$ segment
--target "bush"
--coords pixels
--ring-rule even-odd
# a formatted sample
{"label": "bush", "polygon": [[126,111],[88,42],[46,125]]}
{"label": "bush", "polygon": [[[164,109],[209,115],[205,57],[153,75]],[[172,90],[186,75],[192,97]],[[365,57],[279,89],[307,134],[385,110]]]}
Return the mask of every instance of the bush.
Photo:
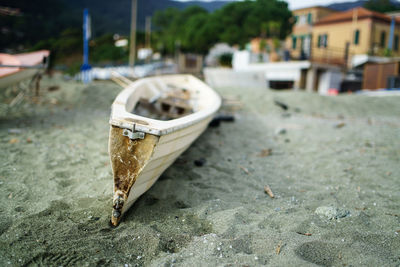
{"label": "bush", "polygon": [[222,54],[219,58],[219,62],[221,66],[232,67],[232,61],[233,55],[230,53],[224,53],[226,54]]}

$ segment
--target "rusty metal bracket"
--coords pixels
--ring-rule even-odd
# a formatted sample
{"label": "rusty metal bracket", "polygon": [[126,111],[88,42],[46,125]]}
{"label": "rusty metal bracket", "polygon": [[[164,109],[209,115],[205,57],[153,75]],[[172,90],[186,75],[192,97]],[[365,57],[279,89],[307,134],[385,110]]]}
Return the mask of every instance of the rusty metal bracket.
{"label": "rusty metal bracket", "polygon": [[132,140],[139,139],[144,139],[145,135],[146,134],[142,132],[138,132],[127,129],[124,129],[123,132],[123,136],[127,136],[128,137]]}

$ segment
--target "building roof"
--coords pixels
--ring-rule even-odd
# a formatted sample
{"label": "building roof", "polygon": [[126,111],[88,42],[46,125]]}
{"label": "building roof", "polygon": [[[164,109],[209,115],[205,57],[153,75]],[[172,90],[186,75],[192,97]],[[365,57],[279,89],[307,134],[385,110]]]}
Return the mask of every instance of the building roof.
{"label": "building roof", "polygon": [[400,17],[400,11],[394,11],[390,12],[385,12],[386,15],[391,16]]}
{"label": "building roof", "polygon": [[311,7],[307,7],[298,9],[292,10],[292,12],[303,11],[303,10],[318,9],[323,9],[331,11],[333,11],[337,12],[338,11],[327,7],[321,6],[309,6]]}
{"label": "building roof", "polygon": [[[356,16],[358,20],[363,19],[373,19],[389,23],[391,22],[391,17],[382,13],[371,11],[367,9],[360,7],[358,8],[352,9],[342,12],[338,12],[325,17],[319,21],[314,24],[314,26],[316,26],[335,23],[341,22],[352,21],[355,16]],[[400,24],[400,19],[396,17],[396,22]]]}

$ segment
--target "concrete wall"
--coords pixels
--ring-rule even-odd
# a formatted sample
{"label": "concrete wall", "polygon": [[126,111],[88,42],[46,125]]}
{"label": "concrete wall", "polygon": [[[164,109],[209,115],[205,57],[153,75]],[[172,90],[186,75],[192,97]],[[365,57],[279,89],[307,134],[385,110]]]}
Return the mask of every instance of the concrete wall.
{"label": "concrete wall", "polygon": [[[334,23],[334,24],[319,25],[314,27],[313,32],[314,39],[313,40],[313,54],[316,56],[323,53],[325,49],[326,50],[335,49],[340,49],[343,53],[346,47],[346,43],[349,42],[351,46],[350,48],[353,53],[358,54],[366,54],[371,47],[370,42],[370,33],[371,21],[366,19],[363,20],[360,20],[355,23],[351,21]],[[328,38],[328,44],[327,48],[318,48],[318,36],[323,34],[327,34]],[[360,30],[359,43],[358,45],[354,45],[354,34],[355,30]]]}
{"label": "concrete wall", "polygon": [[318,88],[318,93],[322,95],[328,95],[328,90],[331,89],[335,89],[340,90],[340,85],[343,78],[343,74],[341,72],[337,71],[326,71],[320,74]]}
{"label": "concrete wall", "polygon": [[199,74],[201,71],[203,64],[203,56],[194,54],[186,54],[180,53],[178,56],[178,71],[181,73]]}
{"label": "concrete wall", "polygon": [[[338,12],[333,10],[321,7],[313,7],[309,8],[305,8],[296,10],[293,11],[293,16],[299,16],[297,17],[303,16],[307,17],[310,12],[312,15],[312,23],[310,24],[306,23],[301,25],[299,21],[294,25],[292,30],[292,34],[285,39],[286,47],[291,53],[292,57],[299,58],[301,53],[301,36],[311,38],[313,26],[312,25],[317,22],[321,19],[333,13]],[[293,39],[294,35],[297,39],[296,43],[296,47],[297,48],[293,49]]]}
{"label": "concrete wall", "polygon": [[204,74],[206,83],[212,87],[219,88],[223,87],[248,88],[267,88],[267,84],[265,76],[265,72],[261,71],[236,71],[232,69],[228,68],[206,68],[203,70]]}
{"label": "concrete wall", "polygon": [[264,82],[268,85],[270,81],[294,81],[294,88],[296,89],[300,88],[301,80],[301,76],[302,70],[308,69],[312,64],[308,61],[296,61],[282,62],[260,63],[255,63],[249,64],[249,51],[239,51],[234,53],[233,60],[233,69],[236,73],[240,73],[247,72],[260,74],[261,72],[264,76]]}
{"label": "concrete wall", "polygon": [[313,63],[311,67],[307,70],[306,77],[306,91],[311,92],[317,92],[323,95],[327,94],[329,89],[340,89],[340,85],[343,80],[344,76],[340,68],[336,66],[324,64]]}
{"label": "concrete wall", "polygon": [[[318,25],[313,27],[313,32],[312,53],[313,59],[335,57],[343,59],[346,47],[346,43],[350,42],[349,55],[363,54],[367,54],[374,50],[377,55],[382,55],[384,49],[387,48],[390,32],[390,23],[378,22],[368,19],[360,19],[362,20],[331,23],[333,24]],[[328,44],[327,48],[318,48],[318,35],[328,34]],[[386,37],[385,48],[381,48],[379,47],[380,39],[380,35],[382,31],[386,31]],[[359,44],[354,44],[354,37],[356,29],[360,31],[359,40]],[[400,35],[400,28],[398,25],[395,29],[395,35]],[[400,56],[400,48],[399,51],[393,51],[393,56]]]}
{"label": "concrete wall", "polygon": [[[374,23],[372,30],[372,35],[371,46],[373,46],[375,55],[383,55],[384,50],[388,47],[388,45],[390,34],[390,25],[385,23]],[[385,45],[382,49],[380,46],[381,33],[383,30],[386,34]],[[397,35],[400,36],[400,27],[397,22],[395,29],[395,34],[393,35]],[[396,50],[398,51],[393,51],[392,55],[396,56],[400,56],[400,49]],[[394,48],[394,39],[396,38],[393,38],[393,50]],[[399,42],[399,46],[400,48],[400,44]]]}

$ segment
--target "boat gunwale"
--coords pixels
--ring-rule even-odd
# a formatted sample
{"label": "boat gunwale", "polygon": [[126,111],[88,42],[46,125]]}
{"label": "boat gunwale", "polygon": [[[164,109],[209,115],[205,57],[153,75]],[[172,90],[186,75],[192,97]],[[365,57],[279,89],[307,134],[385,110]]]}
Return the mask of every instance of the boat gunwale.
{"label": "boat gunwale", "polygon": [[[119,93],[112,105],[111,115],[109,124],[121,128],[142,132],[159,136],[166,135],[181,129],[189,127],[205,119],[215,113],[219,108],[221,104],[221,98],[212,88],[194,76],[186,74],[176,74],[172,75],[164,75],[139,79],[123,90]],[[131,96],[139,86],[148,82],[162,80],[163,77],[173,78],[175,77],[180,78],[185,77],[197,83],[202,87],[201,90],[208,90],[213,97],[214,98],[209,100],[214,102],[206,109],[202,109],[198,111],[180,118],[165,121],[153,119],[141,116],[127,111],[126,107],[129,96]],[[140,124],[140,120],[149,123],[149,125]]]}
{"label": "boat gunwale", "polygon": [[[1,64],[0,63],[0,68],[5,68],[10,69],[12,68],[13,70],[1,75],[0,74],[0,78],[10,77],[11,76],[25,71],[31,69],[23,66],[32,67],[39,66],[43,63],[43,58],[40,60],[36,60],[34,63],[30,64],[26,64],[26,63],[23,59],[24,56],[36,54],[43,55],[43,57],[49,57],[50,55],[50,51],[48,50],[40,50],[38,51],[30,52],[18,54],[14,54],[0,53],[0,57],[3,56],[9,56],[13,58],[19,62],[19,65],[11,66],[13,67],[7,66],[1,66]],[[46,69],[44,65],[42,69]]]}

